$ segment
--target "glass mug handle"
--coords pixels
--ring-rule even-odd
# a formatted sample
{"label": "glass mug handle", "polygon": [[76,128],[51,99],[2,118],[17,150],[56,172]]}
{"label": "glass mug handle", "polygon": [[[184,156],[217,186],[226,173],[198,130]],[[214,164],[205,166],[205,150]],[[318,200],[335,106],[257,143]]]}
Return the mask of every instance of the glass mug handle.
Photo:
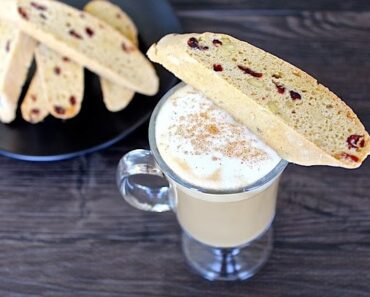
{"label": "glass mug handle", "polygon": [[147,150],[139,149],[130,152],[123,156],[118,165],[116,179],[119,191],[124,199],[132,206],[140,210],[152,212],[165,212],[173,209],[174,198],[173,189],[157,164],[151,151]]}

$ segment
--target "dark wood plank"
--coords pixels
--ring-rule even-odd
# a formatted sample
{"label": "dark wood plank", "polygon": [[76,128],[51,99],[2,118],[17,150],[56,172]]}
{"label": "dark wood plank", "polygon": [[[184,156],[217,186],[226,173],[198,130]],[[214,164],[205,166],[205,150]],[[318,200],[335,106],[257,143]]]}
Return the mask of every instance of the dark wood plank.
{"label": "dark wood plank", "polygon": [[262,1],[258,0],[251,0],[247,1],[243,0],[234,0],[230,1],[224,0],[169,0],[177,9],[194,10],[192,9],[201,10],[228,9],[250,9],[257,10],[255,9],[270,10],[282,10],[286,9],[295,10],[317,10],[321,11],[325,10],[330,11],[361,11],[370,9],[370,5],[369,1],[363,0],[335,1],[337,0],[312,0],[308,1],[286,0],[266,0]]}
{"label": "dark wood plank", "polygon": [[[318,167],[306,168],[292,165],[287,169],[282,182],[275,225],[275,249],[266,267],[250,282],[231,284],[207,282],[192,274],[185,265],[180,246],[180,230],[173,214],[148,214],[133,209],[124,202],[115,187],[115,168],[121,156],[130,149],[147,147],[147,127],[143,127],[129,138],[108,150],[65,162],[40,164],[15,161],[0,157],[0,296],[18,297],[23,296],[93,296],[112,297],[171,296],[175,297],[198,296],[369,296],[370,288],[370,203],[370,170],[368,162],[359,170],[349,171],[341,169]],[[194,10],[195,6],[178,12],[187,31],[217,31],[230,33],[266,49],[307,70],[343,97],[360,115],[366,126],[370,128],[370,105],[368,100],[370,72],[369,46],[370,40],[370,12],[316,12],[284,11],[269,13],[265,11],[205,10],[207,1],[198,1],[205,5],[201,11]],[[367,3],[358,1],[365,10]],[[177,0],[182,6],[186,0]]]}
{"label": "dark wood plank", "polygon": [[[370,262],[369,218],[370,206],[367,202],[369,172],[365,167],[353,173],[351,177],[346,171],[332,168],[306,168],[292,166],[288,169],[282,184],[275,229],[276,233],[275,249],[271,259],[263,271],[250,282],[230,286],[222,283],[213,284],[199,279],[188,271],[180,250],[179,228],[172,214],[148,214],[134,210],[124,203],[115,189],[114,167],[121,155],[121,149],[113,148],[103,154],[96,154],[72,161],[35,167],[28,164],[23,170],[14,168],[16,162],[11,160],[1,160],[8,170],[1,173],[1,181],[5,178],[13,182],[2,196],[0,207],[2,214],[0,228],[0,292],[5,296],[12,296],[11,292],[26,296],[38,296],[42,294],[49,296],[74,296],[214,296],[216,291],[218,296],[243,296],[244,292],[249,292],[250,296],[286,296],[286,289],[290,292],[289,296],[313,296],[318,293],[339,296],[366,296],[370,288],[366,275]],[[302,295],[302,288],[308,293]]]}

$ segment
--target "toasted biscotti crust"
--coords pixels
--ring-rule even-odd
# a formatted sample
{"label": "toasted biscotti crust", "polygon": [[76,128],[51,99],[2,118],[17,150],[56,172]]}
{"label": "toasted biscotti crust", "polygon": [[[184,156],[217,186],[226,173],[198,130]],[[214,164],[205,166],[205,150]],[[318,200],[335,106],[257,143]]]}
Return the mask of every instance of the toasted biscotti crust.
{"label": "toasted biscotti crust", "polygon": [[167,35],[149,49],[148,55],[151,60],[161,64],[181,79],[199,90],[249,128],[288,161],[302,165],[326,165],[353,168],[359,167],[370,151],[369,135],[353,111],[333,93],[319,83],[311,76],[294,66],[262,50],[225,34],[206,33],[202,34]]}
{"label": "toasted biscotti crust", "polygon": [[24,34],[12,25],[0,20],[0,103],[0,121],[4,123],[9,123],[15,120],[18,101],[30,66],[33,59],[33,51],[37,44],[35,40]]}
{"label": "toasted biscotti crust", "polygon": [[158,92],[159,82],[153,66],[137,48],[134,44],[116,30],[99,19],[57,1],[47,0],[0,0],[0,18],[10,21],[20,29],[62,55],[66,56],[101,76],[106,78],[118,84],[146,95],[152,95]]}
{"label": "toasted biscotti crust", "polygon": [[[102,0],[93,0],[87,4],[84,8],[85,11],[100,19],[115,28],[129,39],[136,45],[138,45],[137,30],[133,22],[128,15],[117,6],[108,1]],[[108,110],[112,112],[117,112],[123,110],[132,100],[135,94],[133,90],[118,85],[104,78],[100,78],[104,103]]]}

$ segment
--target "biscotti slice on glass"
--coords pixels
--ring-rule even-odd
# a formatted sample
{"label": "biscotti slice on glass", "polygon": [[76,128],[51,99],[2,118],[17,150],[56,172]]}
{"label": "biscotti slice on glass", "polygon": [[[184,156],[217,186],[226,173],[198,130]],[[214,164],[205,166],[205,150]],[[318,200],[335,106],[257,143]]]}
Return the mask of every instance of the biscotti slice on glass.
{"label": "biscotti slice on glass", "polygon": [[48,111],[55,117],[61,119],[70,119],[76,116],[80,111],[84,93],[84,71],[83,67],[66,57],[62,56],[44,45],[39,45],[35,52],[39,78],[42,92],[46,99]]}
{"label": "biscotti slice on glass", "polygon": [[147,54],[151,60],[161,64],[181,79],[201,91],[218,105],[247,126],[267,144],[276,150],[281,157],[291,162],[303,165],[326,165],[353,168],[358,167],[370,152],[369,135],[354,112],[330,90],[318,83],[316,79],[294,66],[256,47],[227,35],[212,33],[196,34],[168,35],[152,46]]}
{"label": "biscotti slice on glass", "polygon": [[158,92],[159,82],[153,66],[131,41],[106,23],[89,14],[57,1],[49,0],[0,0],[0,18],[10,21],[20,29],[62,55],[67,57],[96,73],[118,84],[146,95],[152,95]]}
{"label": "biscotti slice on glass", "polygon": [[[122,34],[124,35],[132,42],[136,45],[138,45],[137,30],[133,22],[128,15],[117,6],[108,1],[102,0],[93,0],[86,5],[84,9],[85,11],[102,20],[116,29]],[[117,112],[123,110],[133,99],[135,92],[132,90],[116,84],[104,78],[100,78],[104,102],[108,110],[112,112]]]}
{"label": "biscotti slice on glass", "polygon": [[27,92],[21,105],[21,110],[22,116],[24,120],[30,123],[35,124],[42,122],[49,114],[47,101],[41,89],[39,74],[36,71]]}
{"label": "biscotti slice on glass", "polygon": [[37,42],[17,29],[10,23],[0,20],[0,121],[4,123],[11,123],[16,117],[17,106],[22,89],[25,82],[28,71],[33,59],[33,53],[36,46]]}

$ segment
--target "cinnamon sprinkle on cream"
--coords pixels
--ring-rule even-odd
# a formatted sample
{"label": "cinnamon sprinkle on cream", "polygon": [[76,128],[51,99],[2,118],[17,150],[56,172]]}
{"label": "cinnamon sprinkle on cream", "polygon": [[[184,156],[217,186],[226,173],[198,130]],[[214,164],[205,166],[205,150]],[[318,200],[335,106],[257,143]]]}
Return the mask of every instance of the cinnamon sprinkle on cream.
{"label": "cinnamon sprinkle on cream", "polygon": [[205,188],[222,189],[238,188],[252,183],[270,172],[281,160],[275,152],[261,141],[244,126],[236,121],[227,113],[219,108],[210,100],[189,86],[181,88],[166,101],[159,113],[156,126],[156,138],[159,151],[165,161],[171,169],[184,179],[191,183]]}

